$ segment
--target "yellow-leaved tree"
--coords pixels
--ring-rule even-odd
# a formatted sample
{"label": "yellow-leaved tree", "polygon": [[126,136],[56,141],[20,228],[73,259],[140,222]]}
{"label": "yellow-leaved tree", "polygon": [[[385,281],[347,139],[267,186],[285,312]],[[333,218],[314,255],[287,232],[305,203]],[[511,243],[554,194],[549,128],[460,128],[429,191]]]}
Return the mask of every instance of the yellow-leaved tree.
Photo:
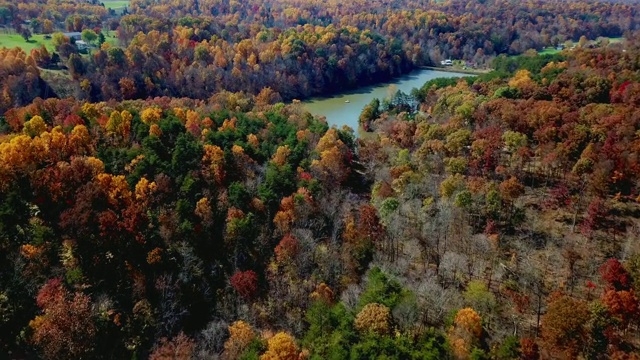
{"label": "yellow-leaved tree", "polygon": [[267,350],[260,358],[260,360],[298,360],[298,348],[293,337],[285,332],[280,332],[268,340],[268,346]]}
{"label": "yellow-leaved tree", "polygon": [[471,351],[475,347],[479,345],[480,340],[483,330],[480,316],[473,308],[466,308],[459,310],[455,317],[454,324],[449,330],[447,335],[455,356],[458,359],[468,359]]}
{"label": "yellow-leaved tree", "polygon": [[32,117],[29,121],[25,122],[23,129],[23,133],[32,137],[38,136],[47,130],[47,126],[42,117],[37,115]]}
{"label": "yellow-leaved tree", "polygon": [[356,329],[361,332],[371,332],[383,335],[389,333],[390,329],[390,309],[384,305],[376,303],[370,303],[365,306],[356,317],[355,324]]}
{"label": "yellow-leaved tree", "polygon": [[250,325],[243,321],[237,321],[228,327],[230,336],[224,345],[223,359],[233,360],[238,358],[256,336],[255,332]]}

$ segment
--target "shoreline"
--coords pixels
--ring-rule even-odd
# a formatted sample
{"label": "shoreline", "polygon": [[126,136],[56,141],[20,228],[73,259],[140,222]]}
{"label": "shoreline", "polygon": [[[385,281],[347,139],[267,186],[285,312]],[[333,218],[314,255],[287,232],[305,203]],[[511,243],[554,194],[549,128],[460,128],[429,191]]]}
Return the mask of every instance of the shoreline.
{"label": "shoreline", "polygon": [[418,67],[418,69],[430,70],[446,72],[455,73],[462,73],[472,75],[481,75],[490,72],[490,70],[477,70],[463,69],[459,69],[450,67],[446,67],[424,66],[420,66],[422,67]]}

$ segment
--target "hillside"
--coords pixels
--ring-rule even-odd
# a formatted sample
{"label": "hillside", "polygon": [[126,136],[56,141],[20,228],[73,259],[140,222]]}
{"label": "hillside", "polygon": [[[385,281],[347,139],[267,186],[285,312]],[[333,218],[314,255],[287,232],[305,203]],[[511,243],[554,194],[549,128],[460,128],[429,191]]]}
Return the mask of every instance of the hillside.
{"label": "hillside", "polygon": [[[375,1],[350,3],[279,0],[238,2],[213,0],[131,1],[126,11],[114,12],[95,2],[20,1],[20,6],[0,0],[0,26],[33,27],[38,33],[55,26],[50,47],[0,49],[0,357],[14,359],[499,359],[639,359],[640,347],[640,181],[640,55],[638,5],[619,2],[486,1],[482,2]],[[363,107],[357,129],[329,127],[323,117],[313,116],[293,97],[332,92],[383,80],[451,56],[470,67],[492,68],[472,77],[434,79],[408,93],[398,91]],[[75,40],[60,33],[62,25],[88,41],[88,51],[81,53]],[[574,45],[552,51],[542,49],[569,41]],[[102,32],[109,28],[118,38],[107,41]]]}

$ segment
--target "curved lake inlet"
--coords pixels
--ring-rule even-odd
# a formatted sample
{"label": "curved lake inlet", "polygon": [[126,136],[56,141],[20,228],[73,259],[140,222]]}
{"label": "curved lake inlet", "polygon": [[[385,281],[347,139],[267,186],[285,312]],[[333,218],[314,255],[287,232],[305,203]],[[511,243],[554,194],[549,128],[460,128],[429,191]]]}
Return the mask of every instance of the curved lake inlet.
{"label": "curved lake inlet", "polygon": [[330,126],[335,125],[339,128],[346,125],[357,131],[358,127],[358,119],[362,110],[373,98],[377,98],[381,100],[394,94],[398,89],[405,93],[409,94],[413,88],[420,88],[428,81],[437,78],[453,78],[457,77],[474,76],[469,74],[433,70],[421,69],[400,77],[390,82],[371,86],[366,86],[334,95],[330,97],[320,97],[312,98],[303,102],[306,109],[314,115],[325,116],[327,121]]}

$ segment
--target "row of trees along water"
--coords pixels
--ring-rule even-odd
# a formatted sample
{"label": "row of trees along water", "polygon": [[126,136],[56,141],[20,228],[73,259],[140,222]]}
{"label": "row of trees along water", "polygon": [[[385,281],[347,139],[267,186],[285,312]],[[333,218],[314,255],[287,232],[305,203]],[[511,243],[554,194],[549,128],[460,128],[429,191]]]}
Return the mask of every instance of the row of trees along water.
{"label": "row of trees along water", "polygon": [[[520,53],[581,38],[618,37],[637,29],[637,5],[614,2],[556,2],[536,1],[518,2],[491,0],[484,2],[447,1],[443,2],[401,1],[389,9],[385,2],[357,2],[347,5],[337,2],[319,3],[287,0],[247,2],[209,1],[131,1],[128,14],[121,16],[107,11],[101,5],[86,3],[57,5],[57,1],[0,2],[0,25],[12,26],[19,30],[28,19],[34,30],[48,32],[61,30],[74,31],[91,30],[104,37],[104,33],[117,33],[117,41],[95,41],[99,48],[91,48],[89,56],[80,56],[73,39],[53,35],[52,47],[36,49],[29,54],[2,55],[8,61],[0,113],[15,105],[25,105],[36,97],[68,96],[95,101],[131,99],[161,96],[173,96],[205,99],[220,91],[243,91],[255,95],[268,86],[285,99],[303,98],[390,79],[420,66],[439,64],[441,60],[449,58],[464,60],[477,67],[487,67],[495,55]],[[61,66],[68,68],[72,82],[49,71],[39,74],[36,67],[57,69]],[[26,84],[21,91],[10,90],[17,84]]]}

